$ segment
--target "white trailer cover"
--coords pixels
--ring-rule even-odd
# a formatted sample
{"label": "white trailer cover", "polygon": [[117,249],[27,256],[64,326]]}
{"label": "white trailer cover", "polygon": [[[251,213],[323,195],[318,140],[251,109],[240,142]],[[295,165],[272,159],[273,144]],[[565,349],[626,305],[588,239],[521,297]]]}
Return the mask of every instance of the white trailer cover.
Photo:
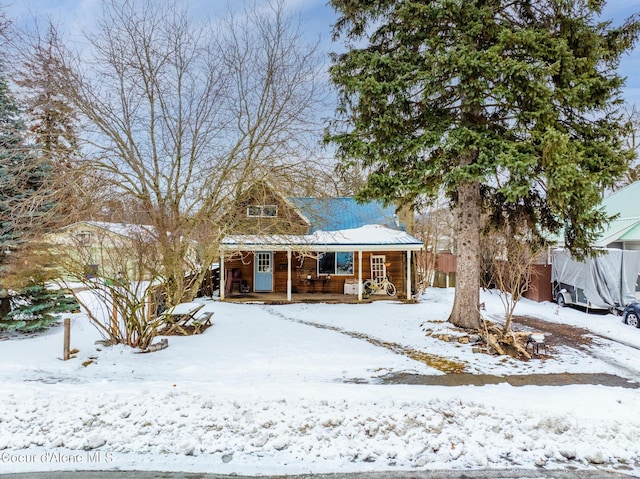
{"label": "white trailer cover", "polygon": [[592,306],[600,308],[610,308],[624,306],[636,300],[636,284],[640,270],[640,251],[631,250],[605,249],[594,258],[587,258],[581,262],[574,260],[565,250],[555,250],[552,254],[552,281],[572,285],[583,290],[586,297]]}

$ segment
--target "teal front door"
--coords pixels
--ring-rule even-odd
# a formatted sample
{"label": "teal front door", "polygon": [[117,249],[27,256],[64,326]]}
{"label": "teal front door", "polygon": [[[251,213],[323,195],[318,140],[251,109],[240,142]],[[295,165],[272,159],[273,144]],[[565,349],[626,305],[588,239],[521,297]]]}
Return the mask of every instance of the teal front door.
{"label": "teal front door", "polygon": [[269,292],[273,291],[273,252],[257,251],[259,252],[255,252],[254,271],[255,276],[254,283],[254,291],[259,292]]}

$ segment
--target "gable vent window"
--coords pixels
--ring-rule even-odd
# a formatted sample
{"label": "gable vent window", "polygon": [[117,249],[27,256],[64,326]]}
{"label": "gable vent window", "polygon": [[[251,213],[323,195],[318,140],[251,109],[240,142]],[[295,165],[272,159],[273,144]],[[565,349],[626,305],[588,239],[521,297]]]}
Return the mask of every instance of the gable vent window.
{"label": "gable vent window", "polygon": [[87,231],[82,231],[76,235],[76,237],[80,245],[84,246],[88,246],[92,241],[92,233]]}
{"label": "gable vent window", "polygon": [[255,205],[247,207],[247,217],[277,217],[277,205]]}

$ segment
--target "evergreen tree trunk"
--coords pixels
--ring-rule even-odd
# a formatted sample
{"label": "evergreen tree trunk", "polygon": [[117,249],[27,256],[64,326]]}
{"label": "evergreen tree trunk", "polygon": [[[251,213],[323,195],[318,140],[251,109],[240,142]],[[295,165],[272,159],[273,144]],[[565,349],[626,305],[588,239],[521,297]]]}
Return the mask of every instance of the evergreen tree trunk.
{"label": "evergreen tree trunk", "polygon": [[458,201],[454,210],[455,220],[457,266],[456,271],[456,284],[454,304],[449,320],[455,326],[472,329],[479,329],[481,324],[479,310],[480,266],[480,243],[481,205],[480,182],[474,181],[462,184],[458,190]]}

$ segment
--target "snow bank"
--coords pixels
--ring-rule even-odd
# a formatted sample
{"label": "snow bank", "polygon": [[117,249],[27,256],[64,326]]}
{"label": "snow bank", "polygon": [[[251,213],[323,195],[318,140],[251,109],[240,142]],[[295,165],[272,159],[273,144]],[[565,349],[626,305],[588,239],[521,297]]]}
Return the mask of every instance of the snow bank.
{"label": "snow bank", "polygon": [[[389,395],[389,387],[363,387],[361,400],[330,387],[321,398],[288,394],[271,397],[250,396],[223,397],[214,392],[184,391],[171,385],[112,391],[99,386],[93,395],[72,386],[52,385],[46,390],[39,388],[1,395],[3,407],[0,416],[0,460],[5,471],[126,467],[149,469],[251,473],[368,470],[511,467],[515,466],[580,467],[603,465],[608,467],[637,466],[640,461],[637,439],[640,435],[640,423],[635,392],[588,386],[574,386],[554,399],[567,402],[570,397],[598,397],[605,410],[585,420],[583,411],[570,412],[570,404],[560,405],[556,413],[509,403],[514,388],[494,385],[478,395],[477,388],[460,388],[455,392],[442,388],[395,387]],[[526,406],[539,399],[550,399],[544,389],[528,388]],[[34,458],[25,465],[10,460],[19,456]],[[485,401],[502,395],[506,397],[492,405]],[[77,458],[71,463],[63,458]]]}
{"label": "snow bank", "polygon": [[[214,311],[213,326],[200,336],[169,338],[170,347],[153,354],[136,354],[128,348],[95,346],[98,335],[81,314],[73,319],[72,347],[79,349],[76,358],[62,362],[62,327],[26,338],[0,341],[0,472],[17,472],[86,469],[127,469],[250,474],[489,468],[615,468],[625,472],[640,473],[640,404],[637,389],[581,385],[550,387],[500,385],[452,387],[375,384],[378,377],[391,373],[442,374],[435,369],[389,348],[390,343],[463,362],[471,372],[514,374],[557,372],[621,372],[608,361],[613,356],[627,363],[627,372],[637,375],[638,349],[617,343],[595,342],[592,351],[555,350],[553,359],[523,363],[471,352],[471,346],[425,336],[424,327],[453,336],[460,334],[445,321],[451,306],[453,290],[430,290],[419,305],[391,302],[357,305],[243,305],[208,301],[202,311]],[[621,324],[617,317],[594,317],[572,310],[555,311],[550,304],[521,303],[522,312],[548,320],[573,322],[625,336],[627,345],[639,342],[640,331]],[[489,317],[499,317],[500,306],[496,296],[483,292]]]}

